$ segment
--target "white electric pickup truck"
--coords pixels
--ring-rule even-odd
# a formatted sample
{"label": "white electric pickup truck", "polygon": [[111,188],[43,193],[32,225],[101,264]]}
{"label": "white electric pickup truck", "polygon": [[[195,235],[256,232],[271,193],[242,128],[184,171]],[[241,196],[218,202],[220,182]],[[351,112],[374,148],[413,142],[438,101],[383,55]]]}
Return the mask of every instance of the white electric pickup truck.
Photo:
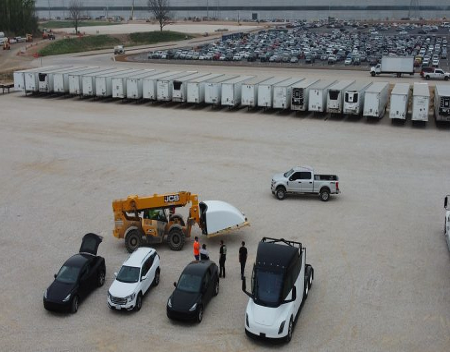
{"label": "white electric pickup truck", "polygon": [[444,203],[444,207],[446,210],[445,218],[444,233],[448,248],[450,251],[450,205],[449,203],[450,195],[447,195],[445,198]]}
{"label": "white electric pickup truck", "polygon": [[335,175],[329,175],[315,174],[313,168],[306,166],[295,167],[284,173],[274,175],[271,182],[271,192],[280,200],[284,199],[287,193],[296,194],[319,194],[321,201],[328,201],[331,194],[339,194],[339,178]]}

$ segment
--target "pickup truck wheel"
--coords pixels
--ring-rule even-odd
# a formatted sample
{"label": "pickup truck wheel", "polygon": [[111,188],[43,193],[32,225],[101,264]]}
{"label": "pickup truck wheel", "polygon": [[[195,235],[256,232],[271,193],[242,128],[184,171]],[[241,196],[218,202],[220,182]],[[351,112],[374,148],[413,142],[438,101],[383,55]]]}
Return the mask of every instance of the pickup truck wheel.
{"label": "pickup truck wheel", "polygon": [[141,243],[141,237],[138,231],[139,230],[133,230],[129,231],[125,239],[125,246],[129,253],[131,253],[139,247]]}
{"label": "pickup truck wheel", "polygon": [[371,72],[371,76],[374,77],[375,76],[375,72]]}
{"label": "pickup truck wheel", "polygon": [[286,194],[286,189],[285,191],[284,187],[280,187],[278,188],[277,188],[276,192],[276,196],[279,200],[283,200],[284,199]]}
{"label": "pickup truck wheel", "polygon": [[309,292],[309,285],[307,280],[305,283],[304,295],[304,299],[305,301],[307,297]]}
{"label": "pickup truck wheel", "polygon": [[293,328],[293,320],[292,316],[291,316],[288,327],[288,331],[286,337],[286,342],[290,342],[292,338]]}
{"label": "pickup truck wheel", "polygon": [[154,287],[158,286],[158,285],[160,281],[160,271],[159,267],[158,267],[155,273],[155,275],[152,285]]}
{"label": "pickup truck wheel", "polygon": [[444,77],[444,80],[447,81],[449,80],[449,77],[445,76],[447,77]]}
{"label": "pickup truck wheel", "polygon": [[142,297],[141,293],[139,293],[136,299],[135,311],[140,311],[140,310],[142,306]]}
{"label": "pickup truck wheel", "polygon": [[325,189],[320,191],[320,199],[323,201],[328,201],[330,197],[330,193],[329,190]]}
{"label": "pickup truck wheel", "polygon": [[182,230],[178,227],[173,227],[169,232],[168,239],[168,243],[171,250],[179,251],[183,248],[185,241],[185,236]]}
{"label": "pickup truck wheel", "polygon": [[425,80],[429,80],[430,78],[430,76],[428,74],[425,78],[427,79]]}

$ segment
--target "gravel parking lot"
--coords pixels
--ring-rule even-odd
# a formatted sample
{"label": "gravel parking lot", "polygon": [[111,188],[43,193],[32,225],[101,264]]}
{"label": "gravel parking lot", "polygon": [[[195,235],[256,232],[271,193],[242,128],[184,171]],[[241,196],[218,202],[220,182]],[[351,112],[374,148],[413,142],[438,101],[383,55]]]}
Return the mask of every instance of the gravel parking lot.
{"label": "gravel parking lot", "polygon": [[[448,351],[450,347],[450,257],[443,235],[443,198],[450,190],[449,129],[436,129],[431,121],[426,127],[392,126],[388,118],[376,122],[268,112],[186,107],[170,104],[129,104],[61,98],[34,98],[16,93],[0,97],[2,112],[0,116],[0,187],[1,195],[0,218],[3,227],[0,238],[3,254],[0,260],[1,283],[3,302],[0,317],[1,349],[5,351],[117,351],[150,349],[154,351],[252,351],[256,350],[311,351]],[[252,226],[222,237],[228,246],[227,278],[221,281],[221,291],[206,309],[201,325],[170,322],[166,316],[165,304],[183,267],[193,259],[190,240],[181,252],[171,252],[166,245],[157,246],[162,265],[161,283],[145,297],[141,311],[137,313],[113,312],[106,305],[106,294],[116,272],[128,256],[123,242],[112,237],[113,219],[111,200],[133,194],[145,195],[180,190],[197,192],[201,200],[220,199],[235,205],[248,216]],[[296,325],[292,343],[275,347],[248,339],[243,332],[247,297],[241,290],[237,254],[241,239],[247,242],[249,257],[246,272],[249,278],[258,242],[263,236],[283,237],[301,241],[307,248],[308,262],[315,267],[315,281]],[[82,236],[89,231],[105,236],[98,253],[106,258],[107,282],[84,301],[76,315],[53,314],[43,310],[42,294],[64,261],[78,251]],[[287,170],[294,165],[311,165],[320,173],[339,174],[342,194],[325,203],[314,197],[291,197],[279,202],[270,194],[270,179],[274,173]],[[212,239],[201,238],[217,262],[220,236]],[[193,234],[201,236],[197,227]]]}

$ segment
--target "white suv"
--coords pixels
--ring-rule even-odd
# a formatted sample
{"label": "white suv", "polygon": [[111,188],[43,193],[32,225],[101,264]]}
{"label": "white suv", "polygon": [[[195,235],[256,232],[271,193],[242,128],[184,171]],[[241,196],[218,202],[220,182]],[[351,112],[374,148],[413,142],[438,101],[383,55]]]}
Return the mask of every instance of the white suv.
{"label": "white suv", "polygon": [[155,249],[147,247],[140,247],[133,252],[121,267],[119,273],[115,273],[116,278],[109,289],[107,301],[110,308],[120,310],[122,309],[129,310],[135,309],[137,311],[141,310],[142,302],[142,298],[151,286],[158,286],[160,279],[160,258]]}

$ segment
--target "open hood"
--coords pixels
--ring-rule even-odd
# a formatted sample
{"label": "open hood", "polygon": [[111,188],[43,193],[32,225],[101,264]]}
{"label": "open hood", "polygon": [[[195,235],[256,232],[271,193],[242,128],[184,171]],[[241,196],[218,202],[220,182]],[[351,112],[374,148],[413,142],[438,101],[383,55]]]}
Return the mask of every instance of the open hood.
{"label": "open hood", "polygon": [[103,238],[102,237],[92,233],[88,233],[83,237],[82,242],[79,253],[88,253],[93,255],[97,255],[97,252],[99,244],[101,243]]}
{"label": "open hood", "polygon": [[216,234],[235,229],[248,225],[247,219],[243,213],[233,206],[226,202],[215,200],[205,201],[200,203],[201,217],[205,225],[206,234],[209,235]]}

